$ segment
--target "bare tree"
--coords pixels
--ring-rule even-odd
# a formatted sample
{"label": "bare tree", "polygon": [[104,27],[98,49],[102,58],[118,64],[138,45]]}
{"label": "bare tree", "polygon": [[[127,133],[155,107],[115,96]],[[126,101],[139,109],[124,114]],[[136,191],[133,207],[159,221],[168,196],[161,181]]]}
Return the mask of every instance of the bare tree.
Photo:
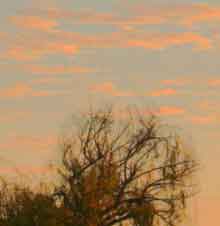
{"label": "bare tree", "polygon": [[69,210],[69,212],[72,217],[72,225],[83,226],[101,226],[124,225],[142,226],[161,225],[173,226],[183,219],[187,199],[193,195],[192,176],[197,168],[197,164],[192,157],[191,150],[186,150],[176,133],[169,133],[163,127],[158,118],[153,115],[146,118],[139,115],[130,114],[129,119],[120,122],[115,118],[112,109],[103,111],[89,112],[84,118],[84,123],[80,126],[77,134],[63,140],[62,147],[62,159],[63,167],[59,169],[59,173],[62,177],[62,185],[56,188],[54,194],[60,200],[62,200],[62,205]]}

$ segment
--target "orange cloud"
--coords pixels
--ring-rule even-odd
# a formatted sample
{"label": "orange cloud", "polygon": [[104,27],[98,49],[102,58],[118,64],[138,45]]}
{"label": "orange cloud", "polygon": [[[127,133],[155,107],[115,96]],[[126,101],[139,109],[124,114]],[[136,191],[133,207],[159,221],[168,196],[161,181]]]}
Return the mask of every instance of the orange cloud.
{"label": "orange cloud", "polygon": [[[179,24],[196,23],[206,21],[219,20],[220,8],[216,7],[211,7],[207,5],[180,5],[170,6],[161,5],[158,7],[150,7],[137,10],[133,9],[127,16],[119,15],[112,13],[100,13],[89,10],[79,11],[73,11],[57,9],[48,9],[30,10],[22,15],[11,17],[11,21],[20,27],[28,29],[18,32],[5,40],[4,49],[1,53],[1,58],[6,59],[12,59],[22,61],[29,61],[53,54],[61,54],[71,56],[78,53],[80,48],[120,48],[139,47],[152,50],[159,50],[175,46],[191,45],[197,49],[208,49],[213,46],[212,39],[201,34],[193,32],[171,33],[147,33],[146,31],[136,32],[136,25],[157,24],[174,22]],[[91,23],[95,24],[97,23],[113,25],[130,32],[123,31],[97,35],[85,34],[55,29],[58,25],[60,19],[65,22],[64,18],[73,23]],[[40,34],[33,32],[33,29],[41,32]],[[48,30],[53,32],[48,34]]]}
{"label": "orange cloud", "polygon": [[88,35],[87,36],[77,33],[66,32],[60,31],[56,31],[57,38],[70,42],[70,41],[74,42],[77,46],[85,48],[85,47],[90,48],[127,48],[140,47],[146,49],[155,50],[159,50],[171,47],[172,46],[177,46],[192,45],[194,49],[200,49],[204,50],[212,48],[212,43],[210,39],[202,35],[195,33],[191,32],[167,33],[149,33],[151,32],[133,33],[128,34],[121,32],[115,32],[105,35],[107,34],[98,35],[100,36]]}
{"label": "orange cloud", "polygon": [[87,73],[92,71],[92,69],[83,67],[76,66],[74,67],[73,65],[73,67],[61,65],[51,66],[32,65],[31,65],[27,65],[26,67],[28,71],[32,72],[30,73],[41,74],[49,74],[47,75],[60,74],[83,73]]}
{"label": "orange cloud", "polygon": [[57,19],[68,20],[72,22],[70,23],[85,24],[94,24],[113,25],[117,26],[132,25],[154,24],[158,24],[163,23],[166,19],[165,17],[158,15],[148,14],[142,15],[138,15],[124,16],[116,14],[110,13],[97,12],[92,10],[82,10],[78,11],[66,10],[55,8],[52,9],[48,8],[50,9],[36,11],[35,9],[35,12],[42,16],[45,16],[51,19]]}
{"label": "orange cloud", "polygon": [[[89,48],[133,48],[138,47],[153,50],[159,50],[175,46],[192,45],[196,49],[208,49],[212,47],[212,42],[206,37],[192,32],[176,33],[154,33],[152,34],[144,32],[140,33],[132,33],[128,35],[122,32],[114,32],[109,34],[91,35],[85,35],[78,33],[68,32],[60,30],[56,30],[53,34],[53,39],[49,40],[48,36],[43,36],[43,41],[33,33],[27,34],[24,32],[21,37],[19,33],[15,38],[11,37],[5,45],[5,50],[1,54],[1,59],[12,59],[20,61],[31,61],[45,56],[61,54],[67,56],[71,56],[77,54],[80,48],[82,49]],[[57,70],[64,70],[61,67]]]}
{"label": "orange cloud", "polygon": [[171,79],[169,80],[168,78],[167,80],[163,80],[161,83],[165,85],[180,86],[182,86],[190,82],[188,81],[190,80],[182,79]]}
{"label": "orange cloud", "polygon": [[51,42],[44,40],[45,41],[35,40],[31,40],[31,41],[27,39],[22,43],[16,43],[16,40],[1,54],[1,58],[6,59],[12,59],[20,61],[29,61],[40,58],[44,56],[50,55],[53,54],[63,54],[69,56],[78,53],[79,47],[74,44],[66,42],[54,41],[56,42]]}
{"label": "orange cloud", "polygon": [[125,91],[117,90],[114,85],[110,82],[107,82],[100,84],[92,86],[91,88],[90,86],[90,91],[97,93],[110,94],[108,95],[115,96],[128,97],[135,96],[135,93],[127,91]]}
{"label": "orange cloud", "polygon": [[55,77],[43,77],[41,78],[33,79],[31,82],[31,83],[36,85],[37,83],[37,85],[42,84],[48,84],[46,85],[51,84],[60,84],[66,81],[68,81],[67,79],[63,79]]}
{"label": "orange cloud", "polygon": [[213,86],[213,87],[216,86],[220,86],[220,79],[213,79],[208,81],[208,85]]}
{"label": "orange cloud", "polygon": [[192,116],[190,119],[190,121],[194,124],[206,124],[204,125],[209,124],[216,122],[216,117],[213,115],[208,115],[204,116]]}
{"label": "orange cloud", "polygon": [[163,49],[175,45],[179,46],[189,44],[193,45],[198,49],[207,49],[211,48],[211,41],[207,38],[195,33],[185,32],[186,33],[166,34],[159,34],[147,37],[144,39],[128,40],[127,45],[131,47],[141,47],[147,49]]}
{"label": "orange cloud", "polygon": [[52,31],[58,24],[58,23],[52,20],[44,19],[40,17],[36,16],[14,16],[10,18],[11,21],[18,26],[27,29],[33,29],[45,31]]}
{"label": "orange cloud", "polygon": [[32,87],[24,83],[16,83],[14,86],[0,90],[0,97],[5,98],[13,98],[30,97],[44,97],[48,96],[65,95],[70,93],[66,91],[61,92],[60,90],[59,92],[53,91],[45,91],[39,90],[37,91],[32,89]]}
{"label": "orange cloud", "polygon": [[54,53],[58,52],[63,53],[69,55],[76,54],[74,53],[78,52],[78,46],[74,45],[76,44],[67,43],[55,42],[50,42],[52,43],[48,43],[47,48],[48,46],[48,51]]}
{"label": "orange cloud", "polygon": [[220,7],[216,7],[210,6],[207,4],[195,4],[191,6],[192,8],[192,13],[189,15],[182,15],[182,20],[181,22],[186,25],[192,26],[194,24],[205,22],[207,22],[220,21]]}
{"label": "orange cloud", "polygon": [[20,83],[15,84],[13,87],[7,88],[5,89],[0,91],[0,96],[3,97],[23,97],[31,93],[32,92],[32,88],[26,84]]}
{"label": "orange cloud", "polygon": [[137,6],[130,7],[129,16],[124,16],[114,13],[108,13],[98,12],[90,10],[82,10],[78,11],[66,10],[56,8],[50,9],[33,10],[35,14],[49,18],[53,20],[55,19],[59,19],[71,21],[72,23],[83,24],[94,24],[113,25],[118,27],[122,27],[138,25],[159,24],[172,23],[187,26],[205,22],[220,21],[220,7],[215,6],[211,6],[207,4],[183,4],[160,4],[156,7],[152,5],[148,4],[147,6],[144,4]]}
{"label": "orange cloud", "polygon": [[171,106],[161,106],[155,113],[158,115],[164,116],[169,115],[180,115],[184,113],[185,113],[185,109],[179,107]]}
{"label": "orange cloud", "polygon": [[133,9],[137,15],[138,12],[140,16],[141,15],[153,15],[158,17],[159,18],[163,18],[163,23],[169,23],[181,25],[186,26],[191,26],[195,25],[199,23],[216,22],[220,21],[220,7],[207,4],[184,4],[180,3],[178,4],[160,4],[156,6],[158,7],[148,5],[145,7],[144,5],[138,6]]}
{"label": "orange cloud", "polygon": [[167,89],[165,89],[154,91],[151,93],[151,96],[156,96],[154,97],[159,96],[168,96],[177,94],[177,91],[175,89],[169,88]]}
{"label": "orange cloud", "polygon": [[181,108],[182,107],[170,106],[161,106],[156,109],[137,109],[137,111],[133,111],[133,109],[129,109],[129,112],[123,109],[116,110],[114,111],[114,115],[119,118],[127,118],[130,116],[129,113],[130,111],[132,114],[136,114],[137,113],[144,116],[151,116],[152,114],[160,117],[161,116],[176,116],[181,115],[185,113],[185,109]]}

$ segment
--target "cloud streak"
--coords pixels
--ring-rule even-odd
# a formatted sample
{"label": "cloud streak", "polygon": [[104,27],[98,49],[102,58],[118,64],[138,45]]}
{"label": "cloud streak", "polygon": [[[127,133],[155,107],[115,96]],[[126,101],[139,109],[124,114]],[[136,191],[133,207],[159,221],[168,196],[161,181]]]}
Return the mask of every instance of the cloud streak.
{"label": "cloud streak", "polygon": [[178,93],[175,89],[169,88],[165,89],[158,90],[151,92],[151,94],[149,95],[156,97],[165,96],[169,96],[176,95]]}
{"label": "cloud streak", "polygon": [[0,90],[0,97],[3,98],[17,98],[34,97],[45,97],[61,95],[66,95],[70,93],[66,91],[57,91],[59,92],[54,91],[36,90],[35,90],[29,85],[25,83],[15,83],[14,86]]}
{"label": "cloud streak", "polygon": [[39,17],[40,16],[13,16],[9,18],[11,22],[15,24],[17,26],[26,29],[30,29],[42,31],[46,32],[50,32],[54,30],[58,25],[58,24],[55,20],[51,20]]}
{"label": "cloud streak", "polygon": [[130,6],[128,8],[129,15],[125,15],[121,14],[117,11],[113,13],[105,12],[99,12],[91,9],[74,11],[75,10],[70,10],[58,8],[39,9],[39,10],[34,9],[30,9],[27,11],[23,11],[24,15],[28,16],[30,12],[34,15],[49,18],[53,20],[63,20],[68,21],[73,24],[96,24],[111,25],[119,27],[127,26],[131,25],[133,26],[142,25],[146,25],[153,24],[151,25],[163,24],[167,23],[168,24],[176,24],[184,26],[191,26],[200,23],[204,23],[211,22],[220,21],[220,7],[212,6],[208,4],[180,4],[166,4],[154,5],[146,4]]}
{"label": "cloud streak", "polygon": [[105,94],[116,97],[132,97],[136,95],[134,92],[126,91],[117,89],[113,84],[114,83],[108,82],[104,82],[106,83],[98,84],[94,85],[90,87],[90,91],[94,93]]}
{"label": "cloud streak", "polygon": [[149,49],[158,50],[167,48],[171,46],[175,46],[192,45],[197,49],[208,49],[212,47],[211,41],[207,38],[198,34],[189,32],[185,32],[183,33],[163,34],[151,35],[147,37],[144,39],[128,40],[128,47],[141,47],[145,49]]}
{"label": "cloud streak", "polygon": [[69,74],[84,73],[88,73],[93,71],[93,69],[84,67],[77,66],[73,66],[57,65],[52,66],[38,65],[28,65],[24,67],[26,68],[25,69],[30,72],[34,74],[43,74],[47,75],[64,74]]}

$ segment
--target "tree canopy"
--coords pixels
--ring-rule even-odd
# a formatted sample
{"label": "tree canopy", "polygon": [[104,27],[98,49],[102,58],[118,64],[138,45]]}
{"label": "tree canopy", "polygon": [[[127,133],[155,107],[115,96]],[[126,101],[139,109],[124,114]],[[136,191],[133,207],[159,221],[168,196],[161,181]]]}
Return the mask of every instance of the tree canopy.
{"label": "tree canopy", "polygon": [[102,226],[125,225],[127,224],[137,226],[162,225],[174,226],[178,222],[182,220],[187,198],[193,194],[192,178],[193,172],[197,169],[197,164],[192,156],[191,150],[187,150],[176,133],[168,133],[163,127],[158,118],[152,115],[146,118],[137,115],[131,114],[129,119],[120,123],[114,115],[111,109],[102,111],[91,112],[85,116],[82,125],[78,128],[78,132],[73,136],[63,140],[62,147],[62,155],[63,169],[58,170],[63,180],[62,186],[56,188],[55,195],[63,200],[63,204],[72,214],[73,220],[79,226],[91,226],[96,225]]}
{"label": "tree canopy", "polygon": [[61,177],[61,183],[55,186],[53,192],[34,192],[26,187],[16,186],[11,189],[4,183],[0,190],[0,226],[115,226],[119,225],[144,226],[175,226],[183,219],[188,197],[193,196],[193,185],[192,181],[193,175],[198,165],[193,156],[192,151],[184,146],[176,132],[170,131],[153,115],[143,117],[139,114],[130,114],[129,118],[121,121],[114,115],[112,110],[105,109],[100,111],[90,112],[82,117],[82,123],[72,135],[64,137],[61,147],[62,165],[57,171]]}

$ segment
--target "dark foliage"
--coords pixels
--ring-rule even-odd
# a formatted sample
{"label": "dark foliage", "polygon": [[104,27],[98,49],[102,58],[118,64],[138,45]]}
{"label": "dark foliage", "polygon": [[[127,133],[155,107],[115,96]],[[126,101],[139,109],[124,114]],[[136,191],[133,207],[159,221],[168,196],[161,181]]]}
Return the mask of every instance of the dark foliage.
{"label": "dark foliage", "polygon": [[85,118],[86,118],[76,135],[63,140],[62,149],[62,154],[63,168],[58,171],[62,177],[62,185],[56,188],[54,195],[58,200],[62,201],[62,206],[69,211],[72,225],[83,226],[106,226],[119,225],[148,226],[160,225],[173,226],[183,219],[187,198],[193,195],[192,176],[197,167],[197,163],[193,160],[190,150],[186,150],[178,136],[174,133],[168,133],[156,117],[152,115],[146,119],[143,117],[133,115],[127,120],[119,122],[114,116],[111,110],[105,111],[90,112]]}

